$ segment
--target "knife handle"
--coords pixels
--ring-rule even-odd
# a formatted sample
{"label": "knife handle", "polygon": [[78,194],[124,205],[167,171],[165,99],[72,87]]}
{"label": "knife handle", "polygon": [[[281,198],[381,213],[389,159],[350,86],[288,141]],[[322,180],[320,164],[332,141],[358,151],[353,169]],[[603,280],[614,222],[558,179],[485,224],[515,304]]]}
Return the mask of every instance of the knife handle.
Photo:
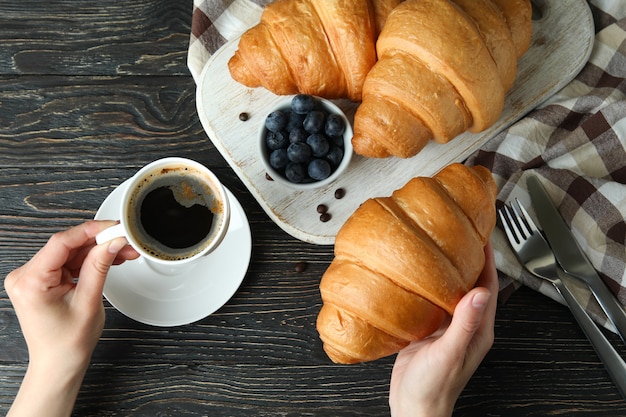
{"label": "knife handle", "polygon": [[616,329],[623,342],[626,342],[626,313],[621,305],[613,294],[604,283],[599,276],[595,279],[587,279],[577,275],[573,275],[583,280],[588,286],[590,288],[596,299]]}
{"label": "knife handle", "polygon": [[591,343],[598,356],[601,360],[623,398],[626,399],[626,363],[589,316],[565,284],[559,279],[555,279],[553,283],[558,292],[562,295],[576,320]]}

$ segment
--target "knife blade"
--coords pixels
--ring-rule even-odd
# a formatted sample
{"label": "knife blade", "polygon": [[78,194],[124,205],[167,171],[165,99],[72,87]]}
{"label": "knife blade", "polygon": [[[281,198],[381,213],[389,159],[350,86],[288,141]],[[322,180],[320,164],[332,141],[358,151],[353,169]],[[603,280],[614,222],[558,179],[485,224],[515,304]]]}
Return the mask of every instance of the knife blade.
{"label": "knife blade", "polygon": [[609,319],[613,324],[622,340],[626,343],[626,313],[621,305],[602,280],[578,244],[572,233],[543,186],[536,176],[528,176],[527,184],[533,207],[539,222],[560,266],[569,275],[579,279],[586,283],[596,298]]}

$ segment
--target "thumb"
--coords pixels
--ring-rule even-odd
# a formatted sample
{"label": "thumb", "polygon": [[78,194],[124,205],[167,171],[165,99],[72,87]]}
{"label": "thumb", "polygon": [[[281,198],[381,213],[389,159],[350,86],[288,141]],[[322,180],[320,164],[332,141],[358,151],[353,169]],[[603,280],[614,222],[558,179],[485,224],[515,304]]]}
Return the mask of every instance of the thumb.
{"label": "thumb", "polygon": [[96,246],[91,250],[84,260],[80,272],[76,288],[76,296],[78,300],[86,306],[99,304],[102,300],[103,288],[110,268],[119,253],[127,244],[126,238],[117,238]]}
{"label": "thumb", "polygon": [[450,325],[442,337],[442,345],[447,347],[451,351],[447,353],[454,356],[465,356],[469,346],[474,336],[480,327],[483,315],[491,297],[491,292],[484,288],[474,288],[463,297],[456,307]]}

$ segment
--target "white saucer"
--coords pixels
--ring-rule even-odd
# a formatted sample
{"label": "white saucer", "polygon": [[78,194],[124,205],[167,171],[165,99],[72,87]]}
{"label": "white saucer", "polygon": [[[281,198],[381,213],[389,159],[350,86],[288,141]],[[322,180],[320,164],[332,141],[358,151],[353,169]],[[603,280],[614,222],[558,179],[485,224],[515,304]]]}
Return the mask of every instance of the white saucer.
{"label": "white saucer", "polygon": [[[235,293],[241,284],[248,268],[251,256],[252,245],[250,227],[242,205],[227,188],[227,193],[231,207],[231,222],[227,234],[219,247],[190,269],[176,275],[165,275],[154,272],[143,258],[126,262],[121,265],[111,267],[104,288],[104,297],[119,311],[130,318],[142,323],[157,326],[175,326],[187,324],[197,321],[213,313],[225,304]],[[119,202],[126,182],[112,192],[104,201],[95,216],[96,220],[115,219],[119,217]]]}

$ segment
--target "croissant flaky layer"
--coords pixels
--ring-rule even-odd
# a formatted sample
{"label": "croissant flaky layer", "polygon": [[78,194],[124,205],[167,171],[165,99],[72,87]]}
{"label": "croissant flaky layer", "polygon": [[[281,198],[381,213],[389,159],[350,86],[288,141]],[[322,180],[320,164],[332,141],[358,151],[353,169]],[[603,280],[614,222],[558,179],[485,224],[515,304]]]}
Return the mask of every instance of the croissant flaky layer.
{"label": "croissant flaky layer", "polygon": [[283,95],[299,93],[311,94],[327,98],[347,98],[360,102],[362,88],[365,77],[376,61],[375,41],[389,13],[401,0],[361,0],[357,1],[335,0],[278,0],[269,4],[263,11],[260,22],[242,35],[237,51],[228,64],[231,75],[237,81],[249,87],[263,87],[277,94]]}
{"label": "croissant flaky layer", "polygon": [[395,353],[412,341],[421,339],[433,333],[453,311],[460,298],[472,288],[484,266],[484,248],[495,225],[495,208],[496,186],[490,172],[484,167],[467,167],[461,164],[451,164],[433,177],[416,177],[390,196],[370,199],[361,205],[346,222],[338,233],[335,243],[335,258],[323,276],[320,285],[323,304],[317,319],[317,328],[327,354],[334,362],[347,364],[374,360]]}
{"label": "croissant flaky layer", "polygon": [[[355,115],[353,145],[356,152],[368,157],[410,157],[416,154],[431,140],[441,143],[446,143],[465,131],[477,132],[485,130],[494,124],[502,113],[505,95],[514,83],[517,71],[517,61],[530,45],[532,33],[532,8],[529,0],[405,0],[390,13],[376,44],[378,60],[368,74],[363,85],[362,102]],[[399,121],[396,112],[403,112],[404,123]]]}

